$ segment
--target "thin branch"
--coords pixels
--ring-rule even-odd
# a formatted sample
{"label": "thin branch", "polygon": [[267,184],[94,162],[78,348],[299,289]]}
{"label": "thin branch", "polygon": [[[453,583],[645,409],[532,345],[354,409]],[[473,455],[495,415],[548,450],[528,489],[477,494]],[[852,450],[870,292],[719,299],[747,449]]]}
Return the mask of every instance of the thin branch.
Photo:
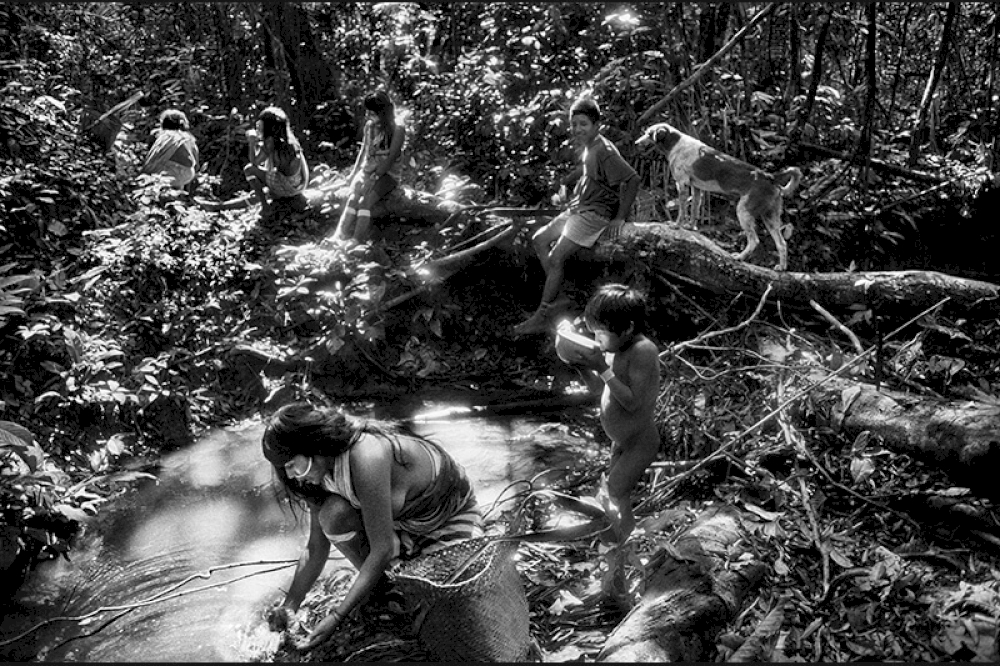
{"label": "thin branch", "polygon": [[664,97],[652,106],[640,116],[636,124],[639,125],[647,120],[655,113],[661,109],[679,94],[697,81],[723,56],[735,47],[747,34],[751,30],[767,16],[773,12],[781,3],[777,2],[772,2],[758,13],[722,47],[685,80],[676,86]]}
{"label": "thin branch", "polygon": [[818,303],[814,300],[810,299],[809,304],[836,328],[845,334],[851,341],[855,349],[858,354],[864,354],[864,349],[855,333],[852,331]]}
{"label": "thin branch", "polygon": [[[274,572],[296,564],[298,559],[293,560],[264,560],[234,563],[212,567],[204,571],[193,574],[167,589],[141,601],[125,604],[101,607],[83,615],[75,616],[61,616],[47,619],[33,626],[10,639],[0,642],[0,647],[4,647],[20,640],[43,627],[62,621],[79,623],[105,612],[129,611],[159,602],[170,600],[198,592],[229,584],[251,576]],[[196,579],[209,579],[214,572],[248,566],[261,566],[280,563],[278,567],[245,575],[234,579],[173,594],[172,593],[189,582]]]}
{"label": "thin branch", "polygon": [[[673,478],[666,484],[671,489],[675,488],[684,480],[713,461],[725,455],[731,447],[767,423],[775,416],[792,404],[809,394],[820,386],[841,375],[865,359],[875,351],[874,345],[823,378],[811,383],[780,404],[756,422],[735,435],[731,440],[705,457],[702,461],[686,472]],[[900,332],[928,314],[939,308],[949,301],[951,297],[945,297],[935,304],[914,316],[886,335],[885,340],[891,339]]]}
{"label": "thin branch", "polygon": [[670,347],[659,355],[661,360],[668,356],[673,355],[686,348],[703,342],[707,340],[727,334],[732,333],[745,328],[757,318],[762,310],[768,296],[773,288],[773,283],[769,283],[766,290],[762,295],[753,313],[744,321],[732,327],[715,331],[711,331],[701,335],[691,340],[679,343]]}
{"label": "thin branch", "polygon": [[[809,499],[809,495],[804,476],[798,476],[799,493],[801,502],[807,514],[811,529],[813,541],[821,556],[822,584],[824,596],[829,588],[830,574],[830,558],[829,549],[822,536],[814,508]],[[805,447],[800,433],[794,432],[787,419],[779,417],[779,424],[786,441],[794,450],[802,451]]]}

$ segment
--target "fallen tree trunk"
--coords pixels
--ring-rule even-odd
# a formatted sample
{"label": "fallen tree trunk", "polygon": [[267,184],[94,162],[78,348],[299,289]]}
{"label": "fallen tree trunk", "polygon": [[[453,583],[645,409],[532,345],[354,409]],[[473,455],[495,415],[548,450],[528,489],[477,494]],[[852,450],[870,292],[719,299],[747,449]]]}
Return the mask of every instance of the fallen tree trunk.
{"label": "fallen tree trunk", "polygon": [[948,297],[948,308],[954,308],[967,317],[994,317],[1000,314],[1000,286],[987,282],[961,278],[933,271],[890,271],[818,273],[782,272],[733,259],[728,252],[698,233],[658,223],[642,223],[628,226],[626,234],[614,241],[602,241],[592,250],[581,253],[592,260],[604,261],[625,260],[641,255],[663,277],[721,295],[745,294],[754,302],[770,286],[774,302],[803,311],[811,310],[810,300],[842,316],[869,307],[888,320],[911,317]]}
{"label": "fallen tree trunk", "polygon": [[661,559],[662,563],[647,580],[647,587],[638,604],[610,634],[596,660],[606,662],[634,662],[711,661],[714,655],[716,637],[737,615],[750,592],[756,588],[763,578],[765,566],[755,560],[740,568],[731,567],[730,549],[745,536],[741,518],[732,508],[722,507],[704,515],[669,550],[663,549],[653,556],[652,561]]}
{"label": "fallen tree trunk", "polygon": [[796,380],[804,385],[824,379],[824,383],[811,390],[811,410],[817,424],[829,427],[851,440],[866,431],[879,438],[888,449],[910,455],[949,473],[959,482],[986,495],[1000,496],[1000,491],[993,476],[1000,463],[1000,406],[984,402],[947,400],[904,393],[841,377],[828,378],[821,369],[815,369]]}

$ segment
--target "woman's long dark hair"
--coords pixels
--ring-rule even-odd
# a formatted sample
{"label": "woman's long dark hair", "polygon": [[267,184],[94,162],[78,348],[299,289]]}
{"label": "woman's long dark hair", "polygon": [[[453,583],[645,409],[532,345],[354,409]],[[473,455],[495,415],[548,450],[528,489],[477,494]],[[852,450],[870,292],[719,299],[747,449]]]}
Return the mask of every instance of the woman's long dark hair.
{"label": "woman's long dark hair", "polygon": [[264,109],[259,115],[259,119],[262,123],[261,136],[262,141],[268,138],[273,138],[274,152],[284,162],[289,162],[297,157],[301,147],[290,127],[287,116],[280,107],[271,106]]}
{"label": "woman's long dark hair", "polygon": [[319,503],[332,494],[321,486],[288,477],[284,465],[297,455],[335,457],[350,449],[366,434],[383,437],[392,443],[393,459],[404,466],[399,439],[401,435],[419,437],[402,424],[380,421],[357,420],[334,408],[314,406],[305,402],[296,402],[280,408],[266,420],[262,443],[263,454],[272,465],[279,482],[293,501]]}
{"label": "woman's long dark hair", "polygon": [[383,147],[387,147],[391,142],[396,129],[395,110],[395,106],[388,94],[384,90],[379,90],[365,95],[364,102],[364,108],[375,113],[379,120],[382,126],[382,133]]}

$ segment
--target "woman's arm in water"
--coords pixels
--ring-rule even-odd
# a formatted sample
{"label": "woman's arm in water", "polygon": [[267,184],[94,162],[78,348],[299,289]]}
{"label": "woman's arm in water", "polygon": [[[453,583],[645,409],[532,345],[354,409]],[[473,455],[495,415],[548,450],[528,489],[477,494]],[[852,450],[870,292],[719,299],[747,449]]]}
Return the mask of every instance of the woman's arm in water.
{"label": "woman's arm in water", "polygon": [[287,628],[289,613],[295,613],[324,568],[328,558],[331,546],[329,541],[321,527],[319,519],[319,507],[310,507],[310,531],[306,546],[300,557],[294,574],[282,604],[272,609],[268,616],[268,622],[271,629],[277,631]]}
{"label": "woman's arm in water", "polygon": [[381,437],[372,436],[350,449],[350,461],[353,485],[359,501],[365,530],[370,549],[353,583],[340,603],[329,615],[316,625],[302,649],[310,649],[322,643],[329,637],[340,622],[368,597],[388,567],[389,563],[398,553],[398,543],[393,524],[391,492],[392,488],[392,443]]}

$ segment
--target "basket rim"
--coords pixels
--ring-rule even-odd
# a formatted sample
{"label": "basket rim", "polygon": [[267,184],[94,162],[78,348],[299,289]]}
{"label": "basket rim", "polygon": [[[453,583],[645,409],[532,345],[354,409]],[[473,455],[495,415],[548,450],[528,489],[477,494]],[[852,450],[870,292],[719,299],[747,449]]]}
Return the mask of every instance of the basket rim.
{"label": "basket rim", "polygon": [[[427,577],[414,573],[405,573],[406,566],[420,559],[402,563],[400,567],[392,572],[396,580],[420,582],[431,586],[438,590],[450,590],[468,586],[490,573],[491,569],[489,563],[471,576],[452,583],[437,582]],[[486,542],[483,546],[479,556],[500,557],[508,557],[516,543],[494,539],[487,536],[467,540],[451,545],[446,548],[431,553],[426,557],[432,557],[451,549],[456,550],[460,547],[469,547],[470,542],[478,540]],[[487,555],[487,550],[491,548],[499,552]],[[503,548],[506,544],[507,548]]]}

